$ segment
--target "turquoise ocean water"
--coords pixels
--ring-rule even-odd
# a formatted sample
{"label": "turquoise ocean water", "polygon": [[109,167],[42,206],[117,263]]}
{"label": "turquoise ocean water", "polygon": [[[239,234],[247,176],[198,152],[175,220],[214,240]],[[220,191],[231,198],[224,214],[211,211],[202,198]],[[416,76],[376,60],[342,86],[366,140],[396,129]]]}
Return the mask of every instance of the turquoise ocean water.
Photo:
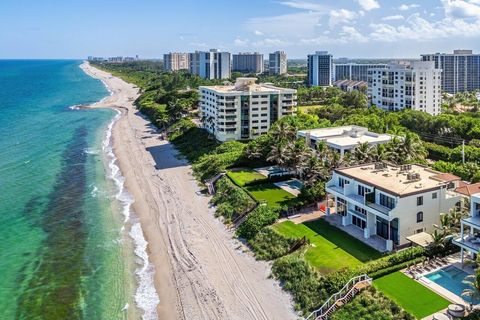
{"label": "turquoise ocean water", "polygon": [[[136,319],[147,313],[142,308],[142,292],[138,292],[137,283],[148,288],[147,281],[142,284],[140,271],[137,263],[141,263],[142,251],[129,236],[137,230],[125,224],[128,199],[123,199],[117,181],[110,179],[118,174],[108,146],[108,130],[117,113],[113,110],[79,110],[71,106],[96,102],[109,94],[101,82],[86,75],[79,67],[81,61],[0,61],[0,319]],[[155,316],[150,309],[150,318]]]}

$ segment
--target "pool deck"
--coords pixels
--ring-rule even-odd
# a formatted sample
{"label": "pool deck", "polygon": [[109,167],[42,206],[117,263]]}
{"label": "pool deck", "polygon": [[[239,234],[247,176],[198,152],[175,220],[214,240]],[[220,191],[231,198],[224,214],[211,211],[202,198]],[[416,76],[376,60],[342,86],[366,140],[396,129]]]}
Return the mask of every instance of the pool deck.
{"label": "pool deck", "polygon": [[[469,307],[469,303],[459,296],[434,282],[424,277],[429,274],[440,270],[449,266],[453,266],[458,268],[469,274],[473,274],[473,269],[469,266],[462,266],[459,254],[455,254],[450,256],[446,257],[446,263],[431,264],[427,267],[425,267],[421,264],[418,264],[414,276],[412,276],[412,272],[406,269],[402,270],[403,273],[410,277],[414,279],[419,283],[430,289],[441,296],[453,303],[461,304]],[[429,320],[433,319],[433,315],[423,318],[423,320]]]}
{"label": "pool deck", "polygon": [[274,183],[274,185],[278,187],[295,196],[296,198],[300,194],[301,190],[297,188],[292,187],[289,183],[290,182],[297,181],[300,183],[301,183],[300,181],[296,179],[293,179],[291,180],[279,182]]}

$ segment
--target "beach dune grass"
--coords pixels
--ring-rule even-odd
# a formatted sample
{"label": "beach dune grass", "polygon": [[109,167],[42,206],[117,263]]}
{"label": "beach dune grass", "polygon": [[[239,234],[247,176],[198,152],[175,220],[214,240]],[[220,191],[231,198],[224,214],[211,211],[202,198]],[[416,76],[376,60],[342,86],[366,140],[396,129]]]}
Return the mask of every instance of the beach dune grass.
{"label": "beach dune grass", "polygon": [[385,276],[373,281],[374,286],[408,312],[415,316],[416,318],[421,319],[434,313],[447,308],[450,302],[429,289],[399,271]]}
{"label": "beach dune grass", "polygon": [[310,245],[305,254],[306,261],[322,273],[327,273],[346,268],[354,267],[368,261],[380,258],[382,254],[369,246],[339,229],[331,225],[323,219],[318,220],[295,225],[292,221],[286,221],[275,225],[274,228],[284,236],[298,238],[305,237],[310,241]]}
{"label": "beach dune grass", "polygon": [[227,172],[227,174],[232,181],[239,186],[243,187],[253,182],[266,181],[268,180],[268,178],[261,174],[251,169],[234,169],[232,170]]}
{"label": "beach dune grass", "polygon": [[262,184],[258,184],[244,187],[257,201],[262,202],[266,202],[270,206],[276,208],[280,208],[284,206],[290,206],[294,204],[296,197],[288,192],[278,187],[272,183],[266,183]]}

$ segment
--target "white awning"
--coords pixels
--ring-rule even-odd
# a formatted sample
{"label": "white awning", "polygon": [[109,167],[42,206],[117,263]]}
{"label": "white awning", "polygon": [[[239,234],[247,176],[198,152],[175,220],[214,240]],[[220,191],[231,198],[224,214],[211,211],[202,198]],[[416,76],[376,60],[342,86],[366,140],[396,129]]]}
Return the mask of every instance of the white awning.
{"label": "white awning", "polygon": [[416,244],[423,247],[426,247],[433,242],[433,238],[431,234],[425,232],[421,232],[405,238],[407,239],[407,240]]}

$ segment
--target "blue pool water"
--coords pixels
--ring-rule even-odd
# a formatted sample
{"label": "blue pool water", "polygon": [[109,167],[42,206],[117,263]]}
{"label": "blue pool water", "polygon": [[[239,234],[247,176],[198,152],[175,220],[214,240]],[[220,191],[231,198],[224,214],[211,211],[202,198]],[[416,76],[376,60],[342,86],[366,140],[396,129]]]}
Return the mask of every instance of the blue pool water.
{"label": "blue pool water", "polygon": [[303,187],[303,184],[298,180],[291,180],[283,182],[288,185],[290,188],[295,189],[300,191]]}
{"label": "blue pool water", "polygon": [[[461,295],[464,289],[469,288],[468,286],[462,283],[462,282],[468,274],[460,269],[453,266],[447,267],[427,275],[424,277],[441,286],[451,292],[461,297]],[[480,303],[480,301],[474,299],[472,303],[476,304]],[[465,297],[463,299],[470,302],[469,298]]]}

